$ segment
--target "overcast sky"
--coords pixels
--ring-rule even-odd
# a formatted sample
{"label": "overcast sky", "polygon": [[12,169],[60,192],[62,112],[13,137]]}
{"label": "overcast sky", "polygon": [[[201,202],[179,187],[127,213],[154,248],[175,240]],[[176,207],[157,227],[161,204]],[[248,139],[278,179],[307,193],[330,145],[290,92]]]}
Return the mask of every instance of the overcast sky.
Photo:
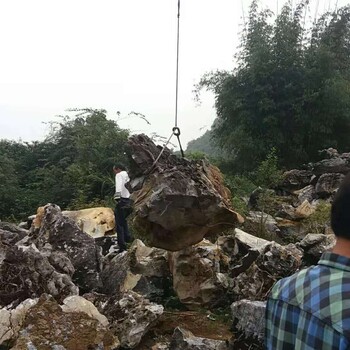
{"label": "overcast sky", "polygon": [[[68,108],[102,108],[107,110],[110,119],[115,118],[117,110],[124,116],[133,111],[143,113],[152,125],[136,118],[119,120],[120,126],[136,132],[155,133],[168,137],[174,124],[177,0],[29,0],[0,1],[0,30],[1,34],[0,77],[0,138],[29,141],[43,139],[47,133],[48,127],[43,122],[55,120],[57,115],[65,115]],[[246,15],[251,0],[181,0],[180,64],[179,87],[179,123],[184,144],[202,134],[212,123],[215,117],[213,95],[204,94],[199,108],[193,98],[193,86],[205,72],[218,69],[232,69],[242,23],[243,6]],[[335,6],[336,0],[311,0],[310,17],[315,14],[317,2],[319,12]],[[274,11],[283,4],[282,0],[261,0],[262,6],[268,6]],[[346,4],[347,0],[338,0],[338,6]]]}

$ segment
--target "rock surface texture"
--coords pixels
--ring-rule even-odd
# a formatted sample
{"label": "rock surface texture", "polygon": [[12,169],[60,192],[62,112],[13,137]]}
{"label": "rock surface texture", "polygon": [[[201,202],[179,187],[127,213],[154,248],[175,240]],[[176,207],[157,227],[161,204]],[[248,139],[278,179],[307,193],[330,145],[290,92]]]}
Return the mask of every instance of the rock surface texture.
{"label": "rock surface texture", "polygon": [[203,161],[199,162],[191,161],[174,155],[166,148],[155,165],[154,163],[162,149],[154,144],[151,139],[144,135],[136,135],[129,138],[128,143],[133,163],[131,174],[133,180],[132,185],[137,190],[133,194],[135,205],[135,223],[137,227],[142,229],[149,237],[153,246],[173,251],[180,250],[202,240],[204,236],[216,233],[243,221],[242,217],[230,207],[230,192],[223,184],[223,179],[219,169]]}

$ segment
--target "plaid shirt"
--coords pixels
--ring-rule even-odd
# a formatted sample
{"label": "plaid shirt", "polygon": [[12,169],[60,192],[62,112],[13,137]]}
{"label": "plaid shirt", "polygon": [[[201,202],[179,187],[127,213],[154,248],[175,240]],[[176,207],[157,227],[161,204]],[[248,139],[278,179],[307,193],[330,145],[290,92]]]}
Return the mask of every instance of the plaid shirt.
{"label": "plaid shirt", "polygon": [[275,284],[267,302],[266,315],[265,345],[267,349],[279,350],[298,349],[306,350],[311,349],[324,350],[332,349],[337,350],[350,349],[350,259],[333,253],[328,252],[323,254],[317,265],[301,271],[287,278],[282,279]]}

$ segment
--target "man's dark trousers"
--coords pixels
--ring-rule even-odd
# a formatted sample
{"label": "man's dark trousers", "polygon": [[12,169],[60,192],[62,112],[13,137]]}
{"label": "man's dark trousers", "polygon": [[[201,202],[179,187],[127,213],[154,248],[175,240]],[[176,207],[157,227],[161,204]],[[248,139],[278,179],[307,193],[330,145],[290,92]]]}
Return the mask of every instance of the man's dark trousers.
{"label": "man's dark trousers", "polygon": [[132,238],[131,237],[128,227],[127,218],[131,212],[131,200],[128,198],[120,198],[117,202],[114,212],[116,225],[117,236],[119,249],[122,251],[126,250],[126,242],[130,242]]}

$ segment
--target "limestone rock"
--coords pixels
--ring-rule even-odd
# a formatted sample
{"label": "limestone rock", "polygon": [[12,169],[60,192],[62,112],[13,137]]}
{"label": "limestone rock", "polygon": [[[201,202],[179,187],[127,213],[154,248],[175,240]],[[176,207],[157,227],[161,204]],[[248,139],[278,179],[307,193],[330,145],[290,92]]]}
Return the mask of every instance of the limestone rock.
{"label": "limestone rock", "polygon": [[294,242],[302,240],[305,236],[306,232],[306,230],[301,221],[296,221],[280,218],[276,218],[278,229],[279,227],[280,231],[278,235],[284,242]]}
{"label": "limestone rock", "polygon": [[281,186],[283,188],[290,191],[299,189],[304,188],[304,187],[309,185],[312,178],[313,174],[310,170],[299,170],[296,169],[285,172],[283,175],[283,180]]}
{"label": "limestone rock", "polygon": [[106,326],[100,323],[99,319],[94,318],[95,314],[90,316],[79,307],[73,311],[66,308],[67,312],[64,311],[56,301],[49,296],[44,294],[35,305],[30,308],[30,312],[27,313],[17,340],[13,348],[15,350],[23,350],[28,349],[29,344],[31,349],[51,350],[52,349],[74,349],[79,350],[94,349],[96,350],[101,349],[110,350],[119,348],[119,340],[110,332]]}
{"label": "limestone rock", "polygon": [[275,236],[279,233],[279,229],[276,221],[272,216],[266,213],[257,211],[250,211],[246,218],[244,226],[244,230],[249,232],[254,235],[259,236],[271,237],[272,240]]}
{"label": "limestone rock", "polygon": [[102,312],[108,319],[110,323],[110,328],[112,332],[118,336],[122,347],[132,348],[138,345],[142,338],[163,313],[163,306],[153,303],[151,303],[140,295],[132,291],[128,291],[118,296],[113,296],[103,305]]}
{"label": "limestone rock", "polygon": [[313,185],[309,185],[297,191],[293,191],[293,194],[297,196],[298,198],[298,199],[295,203],[296,207],[297,206],[301,204],[306,200],[307,200],[311,203],[315,197],[315,188]]}
{"label": "limestone rock", "polygon": [[345,176],[343,174],[333,173],[327,173],[322,175],[321,175],[316,185],[315,189],[316,193],[319,198],[327,198],[336,192]]}
{"label": "limestone rock", "polygon": [[105,316],[100,314],[94,304],[84,298],[80,296],[70,296],[66,298],[65,298],[61,307],[62,311],[66,312],[74,312],[78,313],[80,312],[84,313],[90,317],[99,321],[101,325],[107,327],[109,323],[106,317]]}
{"label": "limestone rock", "polygon": [[177,327],[174,332],[172,337],[172,341],[171,341],[169,350],[228,350],[228,347],[225,341],[221,340],[217,340],[199,337],[194,336],[191,332],[181,328]]}
{"label": "limestone rock", "polygon": [[78,287],[73,283],[70,275],[57,271],[46,256],[37,249],[34,244],[32,246],[20,248],[16,246],[6,246],[0,245],[0,306],[5,306],[15,301],[20,302],[28,298],[33,298],[38,297],[43,293],[49,293],[59,300],[67,296],[78,294]]}
{"label": "limestone rock", "polygon": [[295,209],[292,205],[286,204],[284,203],[280,205],[279,209],[276,214],[276,216],[282,218],[290,220],[295,220],[299,219],[296,214]]}
{"label": "limestone rock", "polygon": [[84,209],[76,211],[63,211],[61,214],[73,220],[77,224],[81,231],[83,231],[87,233],[94,238],[102,237],[106,235],[112,233],[115,226],[115,222],[114,213],[111,208],[101,207],[94,208]]}
{"label": "limestone rock", "polygon": [[[9,244],[13,244],[14,242],[19,240],[23,238],[29,234],[28,230],[22,228],[11,223],[0,221],[0,232],[7,232],[8,236],[10,236],[9,234],[11,233],[13,238],[11,243],[10,241]],[[2,240],[2,235],[0,236]]]}
{"label": "limestone rock", "polygon": [[334,234],[327,235],[323,234],[309,234],[297,245],[304,250],[304,258],[305,262],[309,265],[316,264],[320,258],[322,254],[326,251],[330,251],[334,246],[336,242],[336,239]]}
{"label": "limestone rock", "polygon": [[74,221],[62,215],[60,208],[56,205],[48,204],[44,208],[40,222],[40,229],[33,234],[36,243],[39,249],[43,249],[48,243],[53,251],[61,252],[67,256],[74,267],[75,271],[73,277],[74,283],[78,285],[82,292],[88,292],[94,290],[98,290],[101,286],[101,282],[99,274],[101,267],[101,255],[100,248],[95,244],[95,240],[88,234],[80,230]]}
{"label": "limestone rock", "polygon": [[231,258],[229,263],[230,267],[230,271],[229,272],[230,276],[235,277],[248,269],[254,262],[258,257],[266,244],[269,244],[269,241],[254,236],[243,231],[239,229],[235,229],[235,233],[234,237],[235,241],[234,249],[230,255]]}
{"label": "limestone rock", "polygon": [[174,156],[167,148],[163,152],[156,165],[152,167],[161,150],[146,135],[135,135],[129,138],[128,145],[130,150],[132,162],[131,178],[142,184],[142,188],[134,187],[138,190],[133,193],[133,198],[135,202],[135,217],[134,224],[149,237],[153,246],[173,251],[177,251],[201,241],[204,236],[217,233],[238,223],[243,222],[243,218],[231,208],[230,197],[230,192],[223,184],[222,175],[218,169],[204,161],[192,161]]}
{"label": "limestone rock", "polygon": [[317,163],[313,164],[313,173],[317,175],[321,175],[327,173],[340,173],[345,175],[346,174],[350,171],[350,153],[344,153],[338,156],[331,157],[333,158],[324,159]]}
{"label": "limestone rock", "polygon": [[111,260],[106,262],[106,265],[103,270],[101,276],[103,283],[103,293],[110,294],[124,292],[128,290],[132,290],[155,302],[160,302],[166,293],[167,295],[172,283],[168,260],[168,253],[164,250],[156,248],[147,247],[143,242],[137,239],[133,243],[128,251],[117,255]]}
{"label": "limestone rock", "polygon": [[265,323],[265,316],[266,302],[258,301],[252,301],[243,299],[237,302],[234,302],[231,306],[232,317],[235,328],[243,335],[246,340],[252,338],[262,343],[264,339]]}
{"label": "limestone rock", "polygon": [[236,247],[235,251],[237,252],[243,248],[246,250],[253,249],[251,248],[259,250],[269,243],[269,241],[252,235],[243,231],[243,230],[237,228],[235,229],[235,233],[234,240],[235,238]]}
{"label": "limestone rock", "polygon": [[306,198],[295,210],[295,213],[298,218],[302,218],[303,219],[307,218],[315,212],[315,207],[312,205],[310,203]]}
{"label": "limestone rock", "polygon": [[[220,247],[204,239],[203,241],[194,246],[190,247],[178,252],[169,253],[170,267],[173,277],[173,287],[177,295],[182,303],[191,308],[220,304],[222,302],[229,284],[227,277],[222,273],[220,263],[225,261],[225,257]],[[226,262],[228,265],[228,257]]]}
{"label": "limestone rock", "polygon": [[36,305],[39,299],[26,299],[15,308],[13,309],[5,307],[0,310],[0,349],[3,345],[6,349],[6,345],[12,343],[18,336],[23,323],[28,312],[32,306]]}
{"label": "limestone rock", "polygon": [[276,281],[282,278],[293,274],[301,266],[303,253],[294,244],[290,244],[286,246],[282,246],[274,242],[271,242],[263,247],[255,261],[243,272],[234,278],[233,291],[235,300],[249,299],[250,300],[265,300],[271,288]]}

